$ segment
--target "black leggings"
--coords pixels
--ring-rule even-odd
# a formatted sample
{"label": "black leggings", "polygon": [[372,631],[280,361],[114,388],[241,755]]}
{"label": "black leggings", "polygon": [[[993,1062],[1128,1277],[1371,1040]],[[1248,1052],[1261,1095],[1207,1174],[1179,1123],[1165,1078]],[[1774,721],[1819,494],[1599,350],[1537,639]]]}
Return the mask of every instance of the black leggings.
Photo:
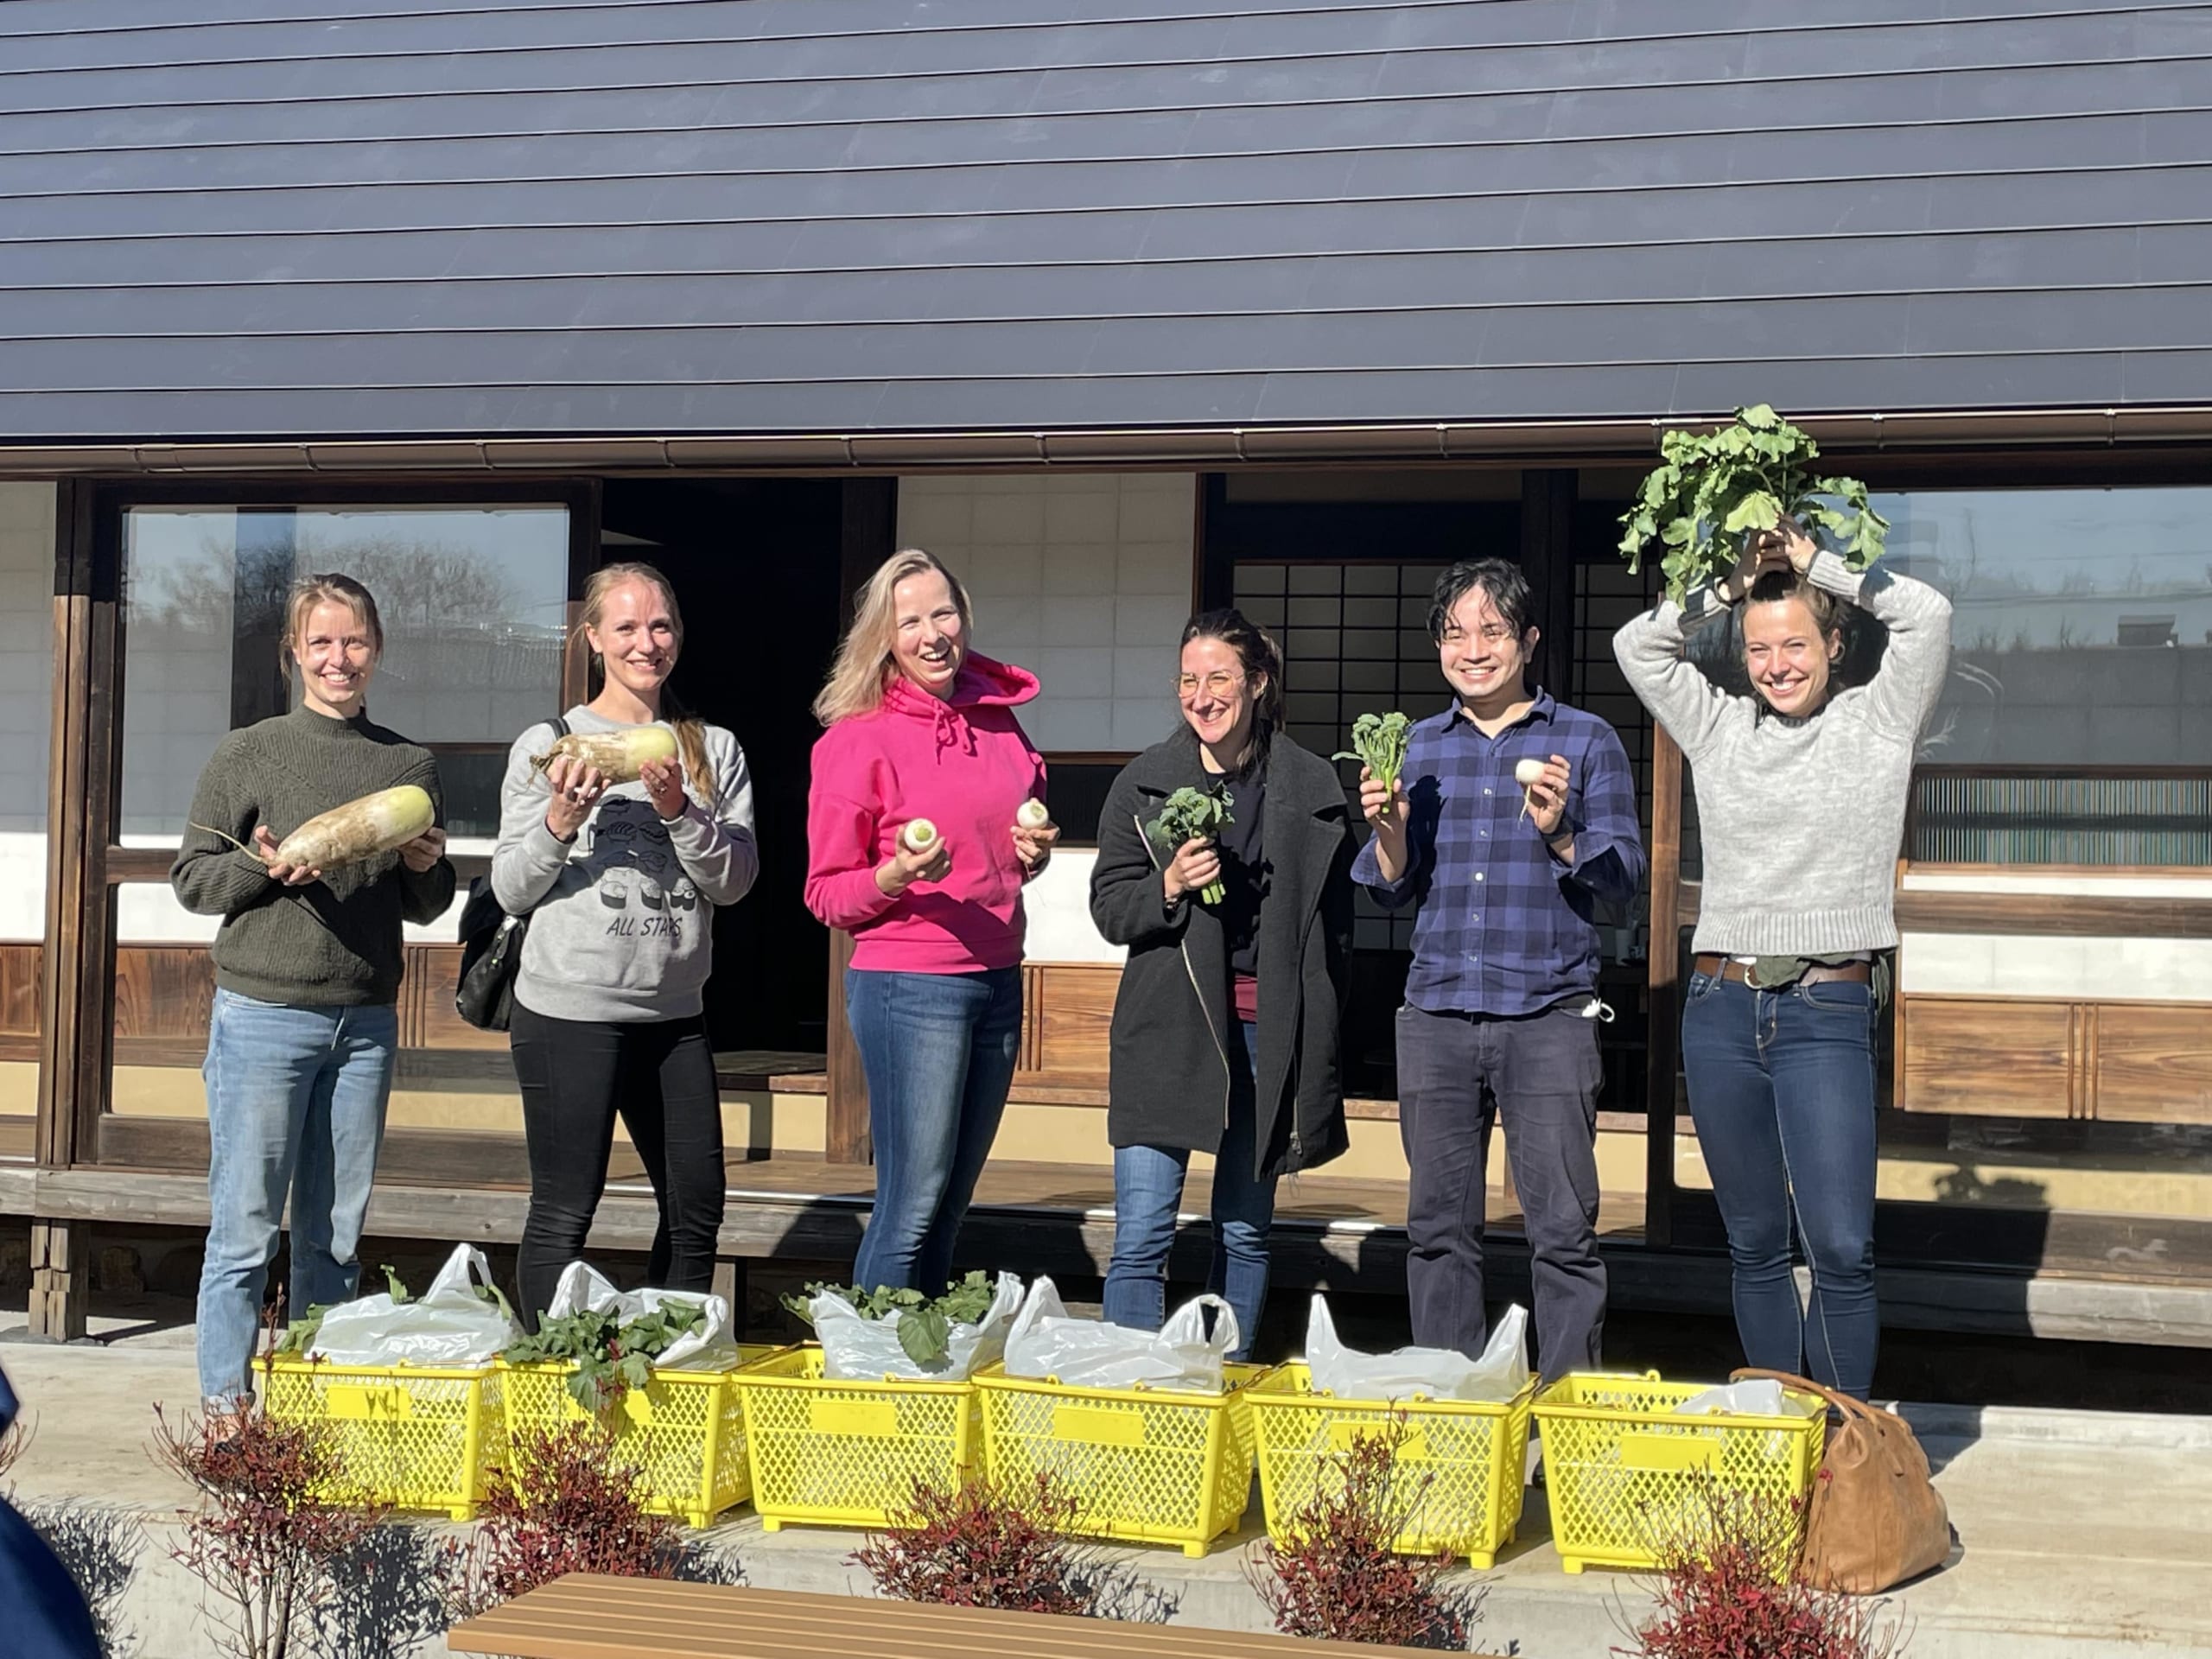
{"label": "black leggings", "polygon": [[646,1272],[654,1287],[704,1293],[710,1288],[726,1191],[720,1105],[713,1058],[700,1017],[649,1022],[575,1021],[541,1016],[517,1003],[512,1016],[512,1049],[520,1089],[531,1180],[531,1203],[518,1253],[517,1274],[524,1321],[533,1331],[567,1264],[581,1256],[605,1185],[616,1114],[620,1113],[652,1184],[660,1214]]}

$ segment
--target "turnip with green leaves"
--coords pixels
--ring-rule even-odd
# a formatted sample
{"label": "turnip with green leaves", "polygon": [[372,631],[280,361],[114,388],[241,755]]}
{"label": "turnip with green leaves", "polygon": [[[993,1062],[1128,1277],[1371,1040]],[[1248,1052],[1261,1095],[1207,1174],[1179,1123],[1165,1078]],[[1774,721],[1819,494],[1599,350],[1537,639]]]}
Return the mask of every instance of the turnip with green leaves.
{"label": "turnip with green leaves", "polygon": [[1364,714],[1357,718],[1351,731],[1351,750],[1336,753],[1333,760],[1356,760],[1362,763],[1370,777],[1393,792],[1382,808],[1386,815],[1395,810],[1395,791],[1408,747],[1413,721],[1402,712],[1393,711],[1384,715]]}
{"label": "turnip with green leaves", "polygon": [[404,846],[428,833],[435,823],[435,808],[428,792],[416,785],[404,785],[365,796],[311,818],[279,842],[272,858],[219,828],[194,823],[190,827],[217,836],[270,866],[328,872]]}
{"label": "turnip with green leaves", "polygon": [[1640,569],[1644,550],[1653,540],[1661,543],[1668,598],[1679,604],[1692,587],[1724,578],[1745,559],[1753,537],[1771,531],[1785,518],[1799,521],[1815,533],[1825,531],[1851,569],[1863,571],[1882,555],[1888,523],[1870,506],[1866,486],[1853,477],[1815,475],[1810,467],[1820,450],[1811,437],[1762,404],[1738,410],[1732,423],[1710,432],[1672,429],[1661,438],[1662,463],[1643,480],[1635,505],[1623,517],[1619,550],[1633,571]]}
{"label": "turnip with green leaves", "polygon": [[[1222,782],[1204,789],[1185,785],[1167,795],[1151,827],[1152,834],[1171,859],[1187,842],[1215,840],[1222,825],[1233,823],[1233,797]],[[1200,901],[1208,906],[1218,905],[1225,896],[1225,886],[1217,877],[1199,893]]]}

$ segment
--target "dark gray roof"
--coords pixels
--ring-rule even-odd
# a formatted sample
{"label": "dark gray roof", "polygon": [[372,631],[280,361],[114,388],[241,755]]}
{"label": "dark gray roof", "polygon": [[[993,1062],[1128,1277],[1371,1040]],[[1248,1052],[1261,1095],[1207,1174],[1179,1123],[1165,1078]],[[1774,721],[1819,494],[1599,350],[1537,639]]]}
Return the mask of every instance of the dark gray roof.
{"label": "dark gray roof", "polygon": [[1657,416],[1767,399],[1793,412],[2212,403],[2212,5],[2019,0],[681,0],[463,5],[412,0],[10,0],[0,4],[0,439],[1043,429]]}

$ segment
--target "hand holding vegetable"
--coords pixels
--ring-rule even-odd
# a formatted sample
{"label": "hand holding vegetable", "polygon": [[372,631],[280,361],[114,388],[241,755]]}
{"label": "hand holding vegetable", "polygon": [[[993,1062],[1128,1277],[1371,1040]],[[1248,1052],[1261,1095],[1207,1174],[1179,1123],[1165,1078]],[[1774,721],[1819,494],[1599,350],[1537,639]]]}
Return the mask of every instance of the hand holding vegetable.
{"label": "hand holding vegetable", "polygon": [[408,869],[418,874],[428,873],[444,854],[448,839],[446,831],[434,826],[423,834],[397,849],[402,861]]}
{"label": "hand holding vegetable", "polygon": [[283,858],[279,844],[265,824],[257,825],[252,834],[252,846],[248,849],[264,861],[272,880],[289,887],[305,886],[321,879],[321,870],[306,865],[289,862]]}
{"label": "hand holding vegetable", "polygon": [[433,827],[435,810],[429,792],[414,785],[403,785],[365,796],[311,818],[278,843],[265,825],[256,825],[251,845],[219,829],[195,823],[190,827],[219,837],[264,862],[272,878],[289,887],[302,886],[319,879],[326,872],[401,849],[425,836]]}
{"label": "hand holding vegetable", "polygon": [[1164,873],[1165,899],[1170,906],[1179,903],[1186,893],[1199,892],[1206,903],[1217,902],[1220,896],[1221,861],[1217,847],[1211,839],[1192,839],[1181,845]]}
{"label": "hand holding vegetable", "polygon": [[1770,572],[1788,572],[1802,578],[1808,574],[1819,547],[1793,519],[1779,518],[1774,529],[1748,537],[1744,554],[1729,574],[1715,584],[1716,592],[1726,603],[1736,604],[1746,598],[1758,579]]}
{"label": "hand holding vegetable", "polygon": [[1033,879],[1043,871],[1061,834],[1041,802],[1033,798],[1025,802],[1018,811],[1013,834],[1015,852],[1022,868],[1024,880]]}
{"label": "hand holding vegetable", "polygon": [[[1205,789],[1186,786],[1175,790],[1164,801],[1160,811],[1150,827],[1153,837],[1163,847],[1175,849],[1173,860],[1179,863],[1195,843],[1211,843],[1221,825],[1235,822],[1232,814],[1233,798],[1224,784],[1217,782]],[[1213,858],[1211,876],[1201,884],[1200,900],[1209,906],[1220,903],[1226,894],[1220,879],[1217,854]],[[1181,895],[1174,887],[1172,864],[1166,898],[1172,902]]]}
{"label": "hand holding vegetable", "polygon": [[1523,816],[1532,818],[1541,836],[1548,841],[1558,834],[1564,817],[1572,772],[1571,765],[1564,757],[1554,754],[1548,763],[1530,758],[1520,761],[1516,767],[1516,780],[1525,788]]}
{"label": "hand holding vegetable", "polygon": [[[1352,750],[1335,753],[1333,760],[1355,760],[1363,762],[1362,784],[1372,779],[1384,787],[1380,807],[1385,816],[1395,811],[1396,785],[1409,743],[1413,722],[1402,713],[1395,711],[1380,716],[1370,714],[1359,715],[1351,730]],[[1368,812],[1370,822],[1379,822],[1375,812]]]}
{"label": "hand holding vegetable", "polygon": [[877,887],[887,896],[898,897],[918,881],[941,881],[952,867],[948,842],[930,825],[926,838],[914,832],[928,821],[917,819],[904,826],[896,840],[891,857],[878,868],[874,873]]}
{"label": "hand holding vegetable", "polygon": [[552,795],[546,814],[547,829],[559,840],[565,842],[574,839],[607,787],[608,779],[599,769],[581,758],[557,754],[546,767],[545,773]]}
{"label": "hand holding vegetable", "polygon": [[683,772],[679,759],[650,760],[641,765],[639,777],[655,810],[664,821],[672,821],[683,815],[688,804],[683,787]]}

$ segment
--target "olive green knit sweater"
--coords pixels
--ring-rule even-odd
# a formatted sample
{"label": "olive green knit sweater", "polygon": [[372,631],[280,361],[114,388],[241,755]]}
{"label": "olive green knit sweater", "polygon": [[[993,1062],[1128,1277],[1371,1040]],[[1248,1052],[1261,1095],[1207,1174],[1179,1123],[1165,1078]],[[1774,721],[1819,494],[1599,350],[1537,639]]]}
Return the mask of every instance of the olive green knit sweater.
{"label": "olive green knit sweater", "polygon": [[[258,859],[200,830],[188,828],[169,879],[187,910],[224,917],[213,950],[218,985],[245,997],[298,1006],[360,1006],[393,1003],[402,976],[402,922],[432,923],[448,907],[455,889],[455,871],[444,858],[419,875],[407,868],[395,851],[330,872],[304,887],[287,888],[272,880]],[[222,741],[200,778],[189,818],[251,844],[255,825],[264,823],[279,841],[315,816],[378,791],[412,783],[428,791],[442,823],[442,803],[435,760],[427,750],[362,717],[343,721],[302,709],[233,732]]]}

